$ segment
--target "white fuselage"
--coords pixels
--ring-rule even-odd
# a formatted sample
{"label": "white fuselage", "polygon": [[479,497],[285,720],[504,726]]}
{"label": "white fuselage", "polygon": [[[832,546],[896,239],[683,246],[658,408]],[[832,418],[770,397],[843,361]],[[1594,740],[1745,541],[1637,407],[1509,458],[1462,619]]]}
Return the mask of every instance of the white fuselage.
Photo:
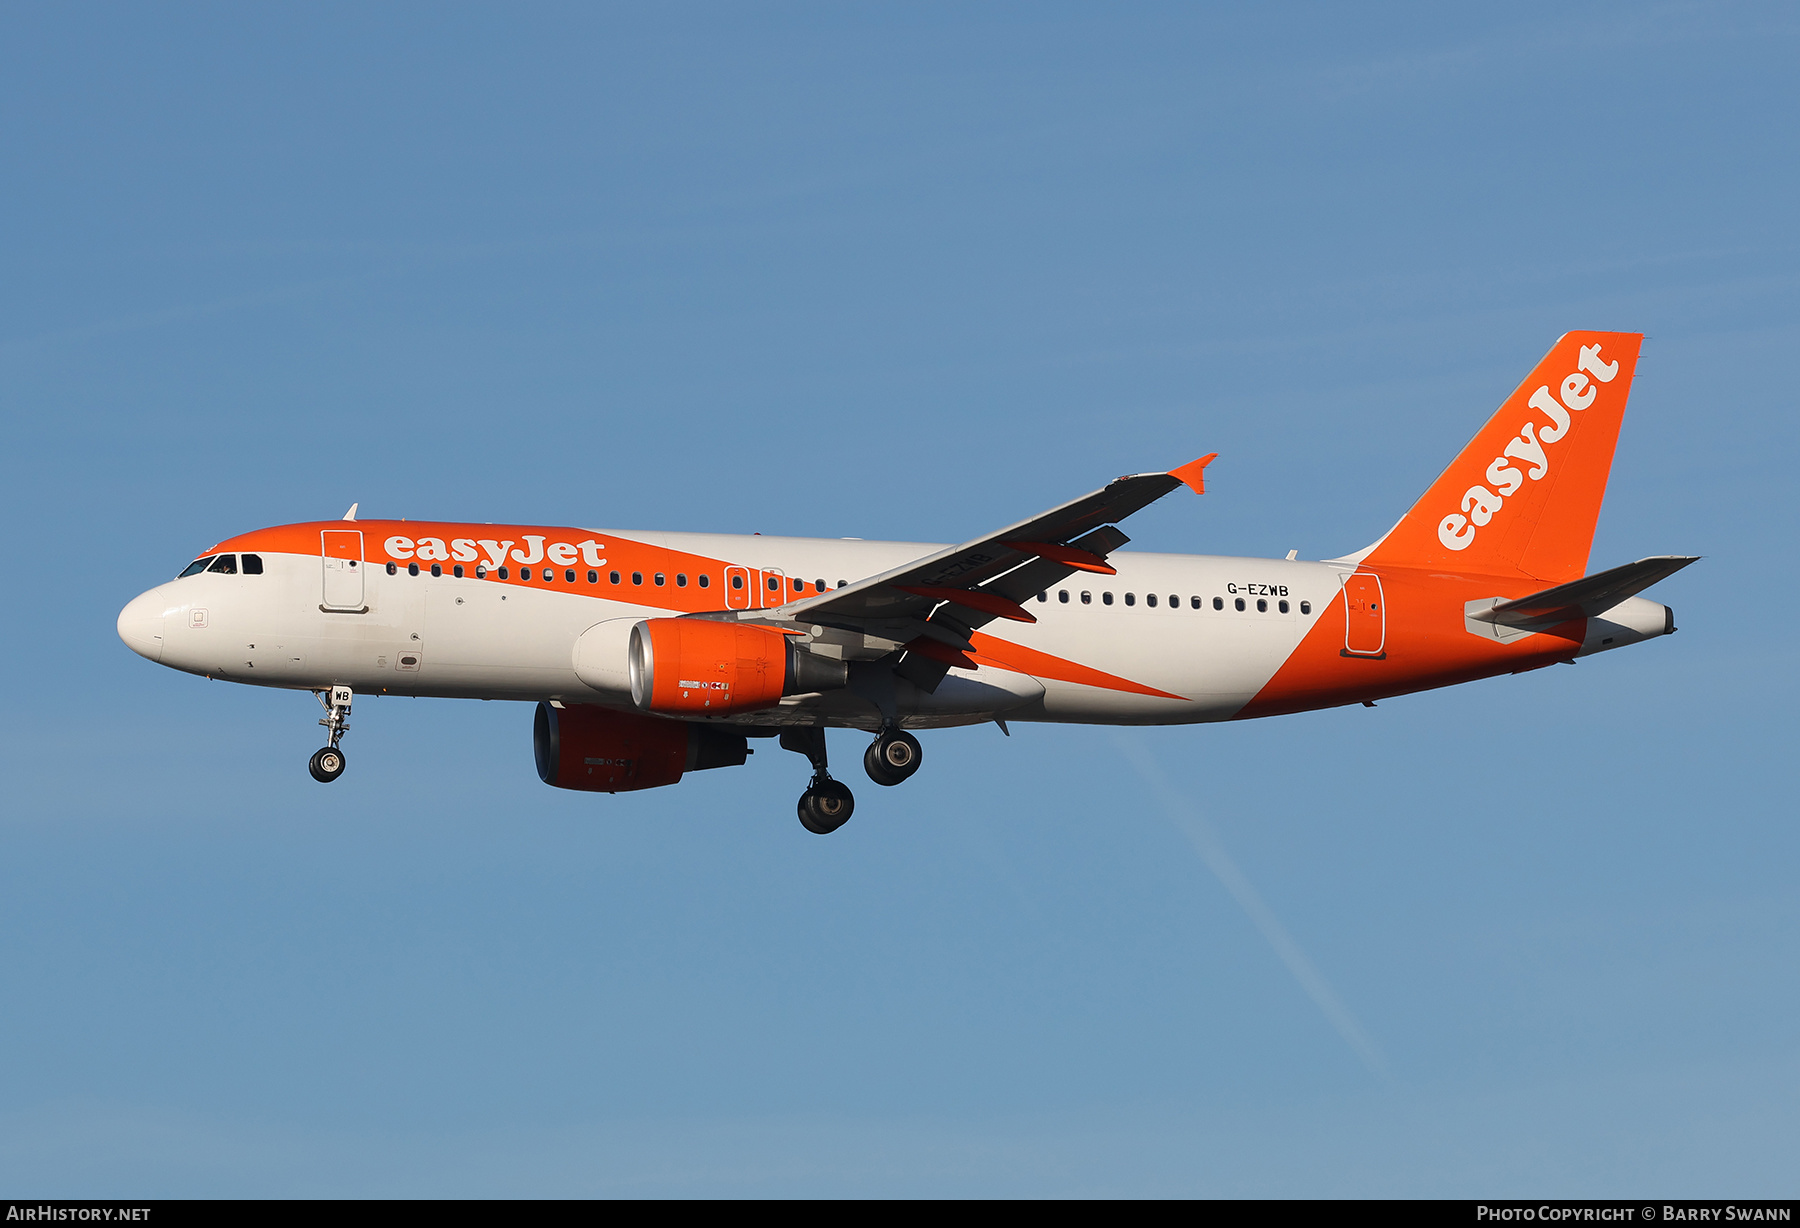
{"label": "white fuselage", "polygon": [[[666,616],[651,582],[536,588],[366,566],[360,613],[327,611],[321,607],[321,559],[317,556],[265,553],[263,575],[198,573],[144,593],[120,619],[138,628],[127,641],[167,666],[206,676],[268,686],[313,689],[346,684],[359,693],[574,702],[618,701],[582,683],[572,661],[577,638],[598,622]],[[1112,723],[1178,723],[1231,718],[1265,684],[1337,591],[1345,565],[1259,559],[1119,552],[1114,576],[1078,574],[1028,605],[1037,624],[1003,623],[1007,641],[1160,691],[1171,697],[1018,674],[992,666],[947,680],[948,694],[902,696],[909,724],[963,723],[1006,712],[1012,719]],[[732,560],[759,571],[837,583],[879,572],[941,549],[934,544],[670,533],[616,534],[653,547]],[[867,724],[858,712],[830,713],[830,723]],[[960,697],[974,683],[982,693]]]}

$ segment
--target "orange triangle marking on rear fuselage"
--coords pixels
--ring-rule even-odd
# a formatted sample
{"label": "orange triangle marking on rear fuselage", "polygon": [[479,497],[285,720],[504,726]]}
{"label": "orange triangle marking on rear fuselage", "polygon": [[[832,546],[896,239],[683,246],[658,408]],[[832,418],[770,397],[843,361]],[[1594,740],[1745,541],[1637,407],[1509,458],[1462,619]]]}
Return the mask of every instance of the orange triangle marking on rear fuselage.
{"label": "orange triangle marking on rear fuselage", "polygon": [[1028,648],[976,631],[970,637],[977,663],[1042,677],[1105,689],[1185,701],[1186,697],[1160,690],[1059,657]]}

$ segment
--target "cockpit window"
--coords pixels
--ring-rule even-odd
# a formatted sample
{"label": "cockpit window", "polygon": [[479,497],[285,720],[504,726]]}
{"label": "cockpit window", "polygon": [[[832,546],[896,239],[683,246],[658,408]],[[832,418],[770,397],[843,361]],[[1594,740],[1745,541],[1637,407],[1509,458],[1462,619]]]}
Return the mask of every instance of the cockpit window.
{"label": "cockpit window", "polygon": [[210,573],[233,575],[237,574],[236,558],[235,554],[221,554],[215,558],[211,566],[206,569]]}
{"label": "cockpit window", "polygon": [[215,556],[204,556],[191,563],[179,573],[178,578],[183,578],[197,574],[205,570],[213,560]]}
{"label": "cockpit window", "polygon": [[263,561],[260,555],[252,554],[244,554],[240,556],[242,571],[244,575],[258,575],[263,574]]}

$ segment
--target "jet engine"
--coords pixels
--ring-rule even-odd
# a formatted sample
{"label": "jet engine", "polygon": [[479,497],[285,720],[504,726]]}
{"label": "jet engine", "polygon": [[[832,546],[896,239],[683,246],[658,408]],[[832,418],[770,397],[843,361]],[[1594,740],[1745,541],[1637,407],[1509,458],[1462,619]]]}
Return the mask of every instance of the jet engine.
{"label": "jet engine", "polygon": [[782,696],[837,689],[847,685],[846,663],[810,654],[789,636],[762,626],[703,619],[662,619],[642,621],[632,628],[629,644],[628,671],[632,702],[643,711],[686,716],[717,716],[768,708],[778,703]]}
{"label": "jet engine", "polygon": [[745,736],[724,729],[586,705],[555,706],[540,702],[535,717],[534,748],[538,773],[544,782],[559,788],[615,793],[676,784],[684,772],[744,764],[749,753]]}

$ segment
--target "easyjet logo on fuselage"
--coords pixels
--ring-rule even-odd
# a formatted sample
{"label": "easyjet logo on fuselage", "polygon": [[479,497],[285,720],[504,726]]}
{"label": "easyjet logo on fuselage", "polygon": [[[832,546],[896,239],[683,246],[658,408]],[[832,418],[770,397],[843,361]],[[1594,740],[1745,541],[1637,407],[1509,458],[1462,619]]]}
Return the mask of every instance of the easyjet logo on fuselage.
{"label": "easyjet logo on fuselage", "polygon": [[[1619,362],[1603,362],[1598,344],[1580,347],[1577,370],[1561,380],[1558,399],[1546,384],[1535,391],[1527,403],[1551,420],[1548,427],[1529,421],[1489,465],[1484,476],[1490,485],[1474,484],[1461,496],[1460,511],[1443,516],[1438,527],[1438,537],[1443,546],[1454,551],[1466,550],[1474,542],[1478,529],[1489,524],[1504,506],[1506,500],[1522,488],[1527,480],[1540,482],[1549,472],[1549,456],[1545,445],[1553,445],[1564,437],[1572,422],[1571,412],[1584,411],[1593,403],[1598,391],[1589,376],[1601,383],[1610,383],[1618,374]],[[1515,459],[1529,467],[1523,472],[1511,463]]]}
{"label": "easyjet logo on fuselage", "polygon": [[604,545],[597,540],[589,539],[577,543],[553,542],[546,546],[546,535],[524,534],[525,549],[515,549],[515,540],[454,538],[448,541],[435,537],[412,538],[403,536],[390,536],[384,541],[383,548],[390,558],[400,560],[439,561],[477,562],[485,552],[488,568],[498,568],[509,560],[527,566],[545,562],[558,566],[573,566],[579,558],[586,566],[597,567],[605,564]]}

